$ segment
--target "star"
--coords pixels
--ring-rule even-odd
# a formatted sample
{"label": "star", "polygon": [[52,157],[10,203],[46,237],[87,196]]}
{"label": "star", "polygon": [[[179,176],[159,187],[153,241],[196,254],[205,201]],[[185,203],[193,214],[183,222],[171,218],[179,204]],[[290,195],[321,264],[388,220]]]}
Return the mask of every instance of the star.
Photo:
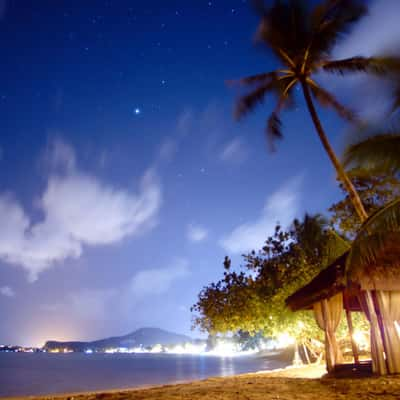
{"label": "star", "polygon": [[134,111],[135,116],[136,115],[140,115],[141,113],[141,109],[139,108],[135,108]]}

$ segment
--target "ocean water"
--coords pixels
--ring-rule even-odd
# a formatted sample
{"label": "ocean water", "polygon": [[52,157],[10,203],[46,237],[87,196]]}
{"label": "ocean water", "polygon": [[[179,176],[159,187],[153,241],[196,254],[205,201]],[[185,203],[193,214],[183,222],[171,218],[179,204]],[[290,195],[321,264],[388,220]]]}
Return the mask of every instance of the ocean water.
{"label": "ocean water", "polygon": [[278,368],[285,366],[285,362],[252,356],[228,358],[205,356],[171,355],[165,354],[89,354],[73,353],[65,354],[29,353],[0,353],[0,396],[42,395],[47,394],[127,388],[150,385],[155,385],[204,379],[213,376],[226,376],[243,373]]}

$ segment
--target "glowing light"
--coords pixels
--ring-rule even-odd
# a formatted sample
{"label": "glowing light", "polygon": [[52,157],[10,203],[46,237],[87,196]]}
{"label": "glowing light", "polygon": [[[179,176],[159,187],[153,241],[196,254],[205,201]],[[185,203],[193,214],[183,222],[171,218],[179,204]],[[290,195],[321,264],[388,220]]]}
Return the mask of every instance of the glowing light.
{"label": "glowing light", "polygon": [[230,341],[226,341],[220,340],[217,344],[214,349],[208,352],[202,354],[204,354],[204,355],[224,357],[232,357],[249,355],[258,352],[258,350],[256,350],[242,351],[239,345],[234,343]]}
{"label": "glowing light", "polygon": [[165,349],[168,354],[186,354],[199,355],[204,353],[206,349],[206,345],[205,343],[197,345],[195,344],[190,343],[186,343],[183,345],[179,345],[169,348]]}
{"label": "glowing light", "polygon": [[139,108],[135,108],[134,110],[134,114],[137,115],[141,114],[141,109]]}
{"label": "glowing light", "polygon": [[276,347],[279,348],[286,348],[295,343],[295,339],[287,333],[282,333],[284,334],[279,335],[277,339]]}
{"label": "glowing light", "polygon": [[163,350],[162,346],[160,345],[162,344],[156,344],[155,347],[154,345],[150,351],[150,353],[161,353]]}
{"label": "glowing light", "polygon": [[353,338],[359,348],[363,350],[366,349],[368,349],[369,345],[369,340],[368,335],[366,332],[360,331],[355,331],[353,334]]}

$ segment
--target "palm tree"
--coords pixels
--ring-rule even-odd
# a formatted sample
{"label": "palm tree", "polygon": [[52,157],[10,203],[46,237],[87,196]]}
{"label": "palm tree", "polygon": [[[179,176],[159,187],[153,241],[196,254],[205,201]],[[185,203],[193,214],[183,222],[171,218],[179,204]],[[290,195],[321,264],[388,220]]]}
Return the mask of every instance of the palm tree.
{"label": "palm tree", "polygon": [[395,173],[400,171],[400,128],[398,131],[394,130],[386,133],[376,134],[354,143],[346,148],[344,156],[344,166],[355,165],[359,168],[364,168],[368,170],[372,170],[383,173]]}
{"label": "palm tree", "polygon": [[257,40],[271,50],[281,63],[282,67],[274,71],[258,74],[241,79],[237,83],[250,87],[250,91],[238,100],[235,114],[239,118],[250,112],[270,94],[276,97],[276,105],[267,122],[267,135],[271,141],[282,138],[280,113],[294,104],[294,89],[298,84],[302,90],[306,104],[321,142],[336,170],[339,178],[348,192],[359,218],[363,221],[367,218],[367,214],[353,185],[330,144],[323,128],[314,104],[314,98],[322,107],[330,107],[343,118],[351,122],[356,120],[354,113],[339,102],[334,95],[322,87],[314,78],[314,74],[321,71],[343,74],[358,71],[379,74],[384,74],[391,68],[398,67],[398,61],[393,58],[383,57],[379,58],[355,57],[339,60],[332,60],[329,55],[334,45],[367,11],[363,1],[351,0],[326,0],[311,9],[308,2],[300,0],[277,0],[268,8],[264,6],[264,1],[256,1],[256,7],[262,19],[257,34]]}
{"label": "palm tree", "polygon": [[[357,281],[365,270],[370,274],[369,268],[374,268],[376,272],[388,278],[389,267],[394,264],[398,268],[400,254],[399,240],[400,236],[400,199],[395,199],[369,217],[363,224],[351,246],[346,265],[347,274],[353,281]],[[398,269],[394,270],[398,275]]]}
{"label": "palm tree", "polygon": [[[388,278],[388,273],[392,264],[397,266],[400,255],[399,243],[400,239],[400,198],[396,198],[372,214],[361,226],[351,247],[347,261],[347,269],[349,277],[354,280],[359,279],[364,270],[375,267],[375,271]],[[365,168],[367,172],[389,175],[398,175],[400,171],[400,127],[399,122],[395,116],[396,121],[391,123],[392,127],[388,130],[376,128],[364,135],[357,141],[347,147],[344,156],[344,165]],[[400,108],[400,84],[398,84],[395,93],[395,100],[393,108],[393,112]],[[381,267],[377,268],[378,263]]]}

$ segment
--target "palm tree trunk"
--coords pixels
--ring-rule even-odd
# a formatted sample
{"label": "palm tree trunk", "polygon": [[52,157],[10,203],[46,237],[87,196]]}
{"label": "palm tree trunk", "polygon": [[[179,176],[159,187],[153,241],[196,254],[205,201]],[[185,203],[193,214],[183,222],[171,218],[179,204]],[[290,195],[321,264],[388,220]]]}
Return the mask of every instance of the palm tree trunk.
{"label": "palm tree trunk", "polygon": [[360,198],[354,186],[338,159],[326,136],[312,100],[308,85],[304,82],[302,82],[302,86],[305,99],[312,119],[322,144],[337,172],[338,176],[348,193],[358,215],[362,223],[368,216]]}

